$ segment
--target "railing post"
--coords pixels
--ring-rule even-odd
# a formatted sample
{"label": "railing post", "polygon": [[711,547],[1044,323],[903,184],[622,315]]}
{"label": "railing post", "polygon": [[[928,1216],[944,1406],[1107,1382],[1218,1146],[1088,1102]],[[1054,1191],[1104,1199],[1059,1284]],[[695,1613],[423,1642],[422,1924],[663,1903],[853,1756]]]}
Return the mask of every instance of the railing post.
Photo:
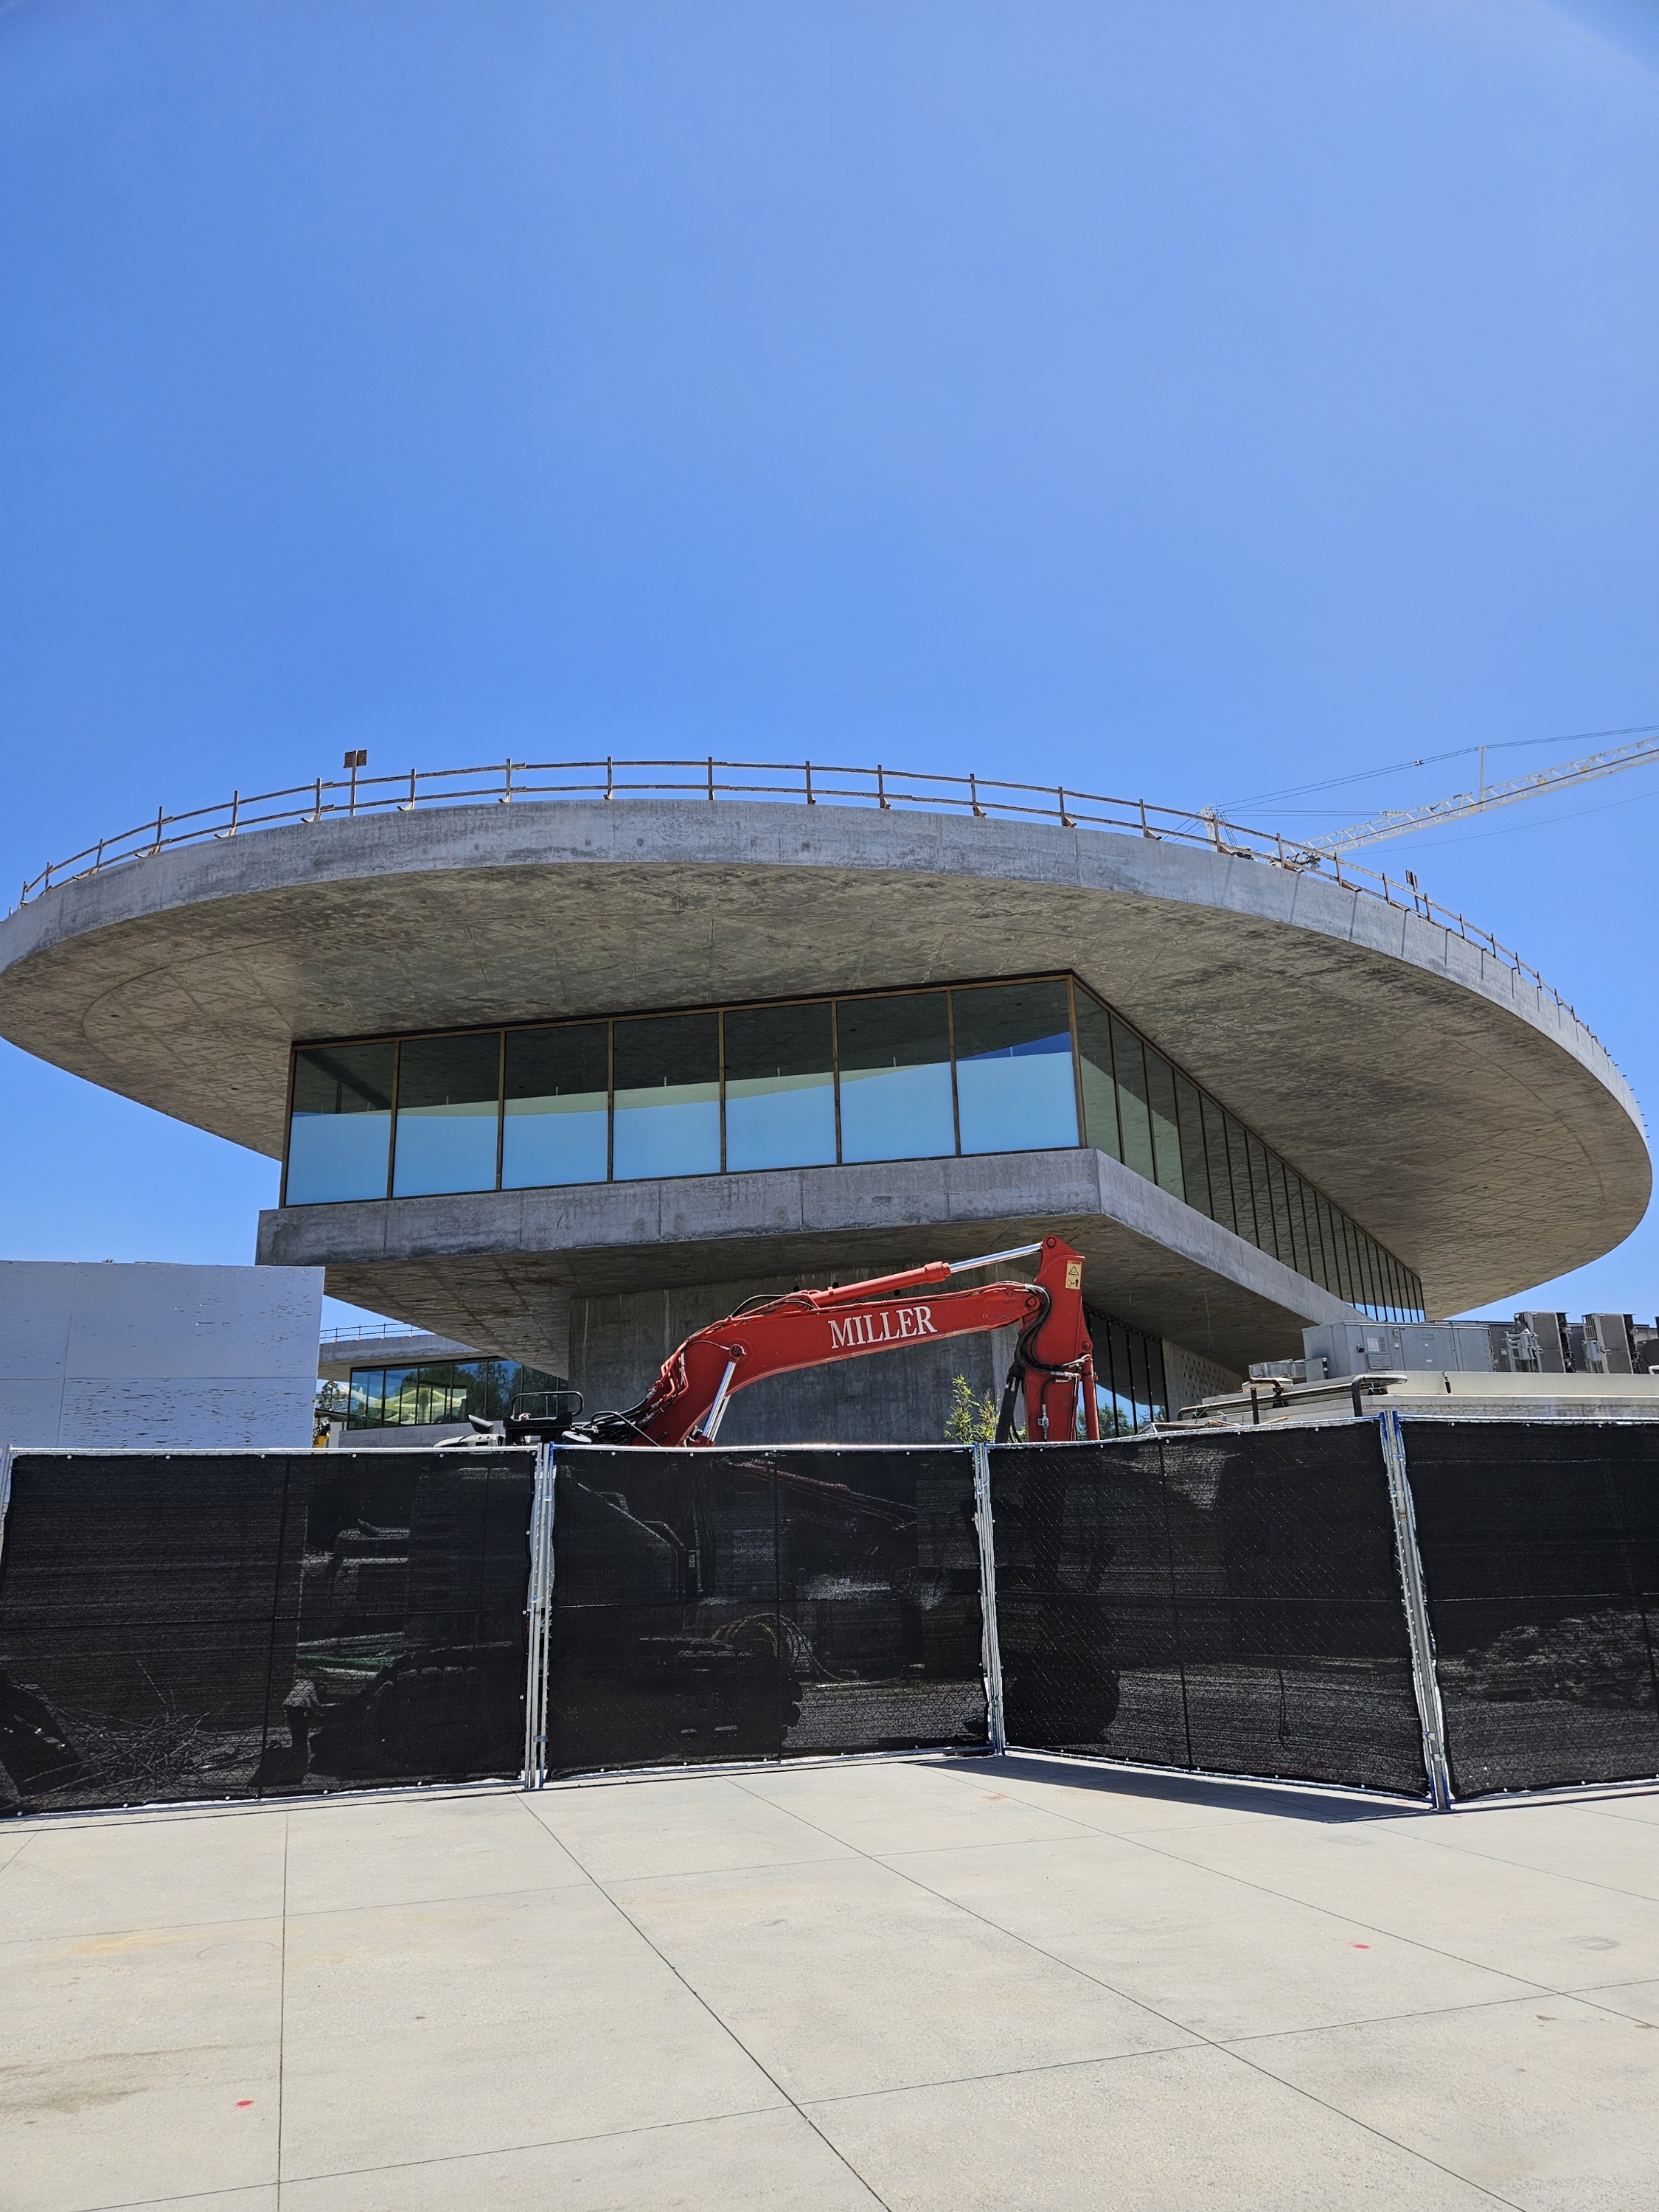
{"label": "railing post", "polygon": [[985,818],[985,809],[981,806],[977,799],[976,775],[971,773],[968,780],[969,784],[971,811],[974,817],[979,818]]}
{"label": "railing post", "polygon": [[988,1707],[988,1729],[990,1748],[995,1756],[1006,1753],[1007,1747],[997,1618],[994,1539],[988,1443],[978,1441],[971,1446],[974,1475],[974,1519],[978,1544],[982,1620],[982,1662]]}
{"label": "railing post", "polygon": [[614,797],[613,763],[611,757],[607,757],[605,764],[606,768],[606,781],[604,796],[607,802]]}
{"label": "railing post", "polygon": [[708,775],[707,794],[709,802],[714,803],[715,797],[715,787],[714,770],[714,764],[713,757],[708,757],[707,765]]}
{"label": "railing post", "polygon": [[152,850],[152,856],[159,854],[162,842],[162,829],[164,818],[164,809],[158,805],[155,842]]}
{"label": "railing post", "polygon": [[1415,1694],[1422,1731],[1425,1766],[1435,1809],[1448,1812],[1453,1802],[1444,1742],[1443,1713],[1436,1671],[1434,1643],[1428,1613],[1400,1413],[1384,1409],[1377,1418],[1391,1508]]}
{"label": "railing post", "polygon": [[876,770],[878,801],[881,809],[890,811],[890,804],[884,793],[884,771],[883,766],[878,763]]}
{"label": "railing post", "polygon": [[543,1789],[546,1781],[547,1707],[550,1618],[554,1567],[553,1534],[556,1474],[556,1446],[545,1443],[538,1450],[530,1529],[530,1558],[526,1607],[526,1661],[524,1754],[521,1785],[526,1790]]}
{"label": "railing post", "polygon": [[1057,787],[1057,797],[1059,803],[1059,814],[1061,826],[1068,828],[1075,825],[1067,814],[1064,787]]}
{"label": "railing post", "polygon": [[811,766],[809,759],[805,764],[805,803],[810,805],[817,804],[812,788],[811,777]]}

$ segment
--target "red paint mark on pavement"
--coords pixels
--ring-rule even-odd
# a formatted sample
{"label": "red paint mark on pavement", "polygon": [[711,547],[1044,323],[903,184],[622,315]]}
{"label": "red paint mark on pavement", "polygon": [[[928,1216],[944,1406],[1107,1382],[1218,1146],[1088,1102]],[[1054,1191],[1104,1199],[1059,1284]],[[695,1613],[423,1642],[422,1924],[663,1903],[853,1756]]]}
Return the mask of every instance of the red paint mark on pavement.
{"label": "red paint mark on pavement", "polygon": [[1366,1942],[1354,1942],[1350,1947],[1361,1949],[1368,1949],[1371,1947]]}
{"label": "red paint mark on pavement", "polygon": [[250,2107],[255,2100],[237,2100],[236,2109],[245,2109]]}

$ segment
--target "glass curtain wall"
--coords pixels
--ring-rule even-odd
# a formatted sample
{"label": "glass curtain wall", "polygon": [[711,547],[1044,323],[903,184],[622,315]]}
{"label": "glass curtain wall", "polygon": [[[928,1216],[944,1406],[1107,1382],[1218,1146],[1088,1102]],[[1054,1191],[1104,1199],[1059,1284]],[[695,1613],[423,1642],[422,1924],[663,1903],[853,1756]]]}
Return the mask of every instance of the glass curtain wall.
{"label": "glass curtain wall", "polygon": [[1073,978],[1063,976],[406,1039],[303,1047],[295,1052],[286,1205],[1000,1152],[1092,1146],[1376,1319],[1421,1320],[1422,1289],[1413,1274],[1118,1014]]}
{"label": "glass curtain wall", "polygon": [[347,1430],[462,1423],[472,1413],[490,1420],[504,1419],[518,1396],[562,1389],[562,1379],[511,1359],[481,1359],[350,1370]]}

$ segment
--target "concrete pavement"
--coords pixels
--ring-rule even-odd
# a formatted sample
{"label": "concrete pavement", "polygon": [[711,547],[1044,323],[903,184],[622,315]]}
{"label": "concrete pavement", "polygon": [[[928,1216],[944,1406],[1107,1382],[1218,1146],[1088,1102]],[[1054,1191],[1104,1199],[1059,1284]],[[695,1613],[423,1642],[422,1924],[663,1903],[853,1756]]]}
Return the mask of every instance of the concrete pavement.
{"label": "concrete pavement", "polygon": [[395,2212],[556,2206],[560,2212],[960,2210],[968,2208],[1449,2212],[1500,2203],[1536,2212],[1635,2212],[1659,2191],[1659,1790],[1603,1791],[1438,1816],[1351,1797],[1131,1773],[1026,1757],[833,1764],[558,1787],[532,1797],[502,1790],[11,1823],[0,1831],[0,2208],[13,2212],[186,2204],[201,2212]]}

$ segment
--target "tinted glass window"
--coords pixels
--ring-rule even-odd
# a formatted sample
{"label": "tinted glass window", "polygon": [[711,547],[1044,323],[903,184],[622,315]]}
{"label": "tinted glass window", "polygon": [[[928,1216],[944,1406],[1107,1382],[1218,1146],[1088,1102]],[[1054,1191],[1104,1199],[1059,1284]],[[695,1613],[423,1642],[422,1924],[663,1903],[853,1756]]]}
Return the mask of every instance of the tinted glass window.
{"label": "tinted glass window", "polygon": [[501,1037],[493,1033],[404,1041],[400,1048],[393,1186],[396,1196],[489,1189],[495,1185]]}
{"label": "tinted glass window", "polygon": [[1164,1057],[1149,1046],[1146,1051],[1148,1101],[1152,1125],[1157,1179],[1163,1188],[1183,1201],[1186,1195],[1182,1158],[1174,1073]]}
{"label": "tinted glass window", "polygon": [[961,1149],[965,1154],[1074,1146],[1078,1140],[1076,1098],[1067,992],[1063,981],[958,990],[952,994]]}
{"label": "tinted glass window", "polygon": [[833,1164],[836,1157],[831,1011],[828,1002],[727,1012],[725,1020],[726,1169],[737,1170]]}
{"label": "tinted glass window", "polygon": [[1109,1015],[1080,989],[1076,995],[1076,1016],[1080,1079],[1083,1096],[1086,1144],[1120,1160],[1122,1157],[1115,1085],[1112,1071]]}
{"label": "tinted glass window", "polygon": [[945,994],[936,992],[840,1002],[837,1007],[842,1159],[852,1162],[943,1156],[956,1152]]}
{"label": "tinted glass window", "polygon": [[348,1428],[357,1428],[380,1425],[385,1382],[384,1370],[354,1370],[350,1372],[347,1419]]}
{"label": "tinted glass window", "polygon": [[1224,1114],[1209,1097],[1200,1097],[1212,1218],[1237,1234],[1241,1232],[1234,1207]]}
{"label": "tinted glass window", "polygon": [[718,1172],[720,1167],[719,1017],[713,1013],[616,1022],[613,1033],[615,1100],[613,1172],[617,1180]]}
{"label": "tinted glass window", "polygon": [[296,1053],[285,1201],[295,1204],[386,1196],[395,1047],[386,1042],[309,1048]]}
{"label": "tinted glass window", "polygon": [[507,1032],[505,1050],[505,1101],[502,1139],[502,1186],[510,1188],[580,1183],[605,1180],[608,1172],[609,1024],[600,1022]]}
{"label": "tinted glass window", "polygon": [[1200,1096],[1188,1079],[1177,1073],[1176,1082],[1181,1152],[1186,1202],[1208,1215],[1212,1208],[1205,1150]]}
{"label": "tinted glass window", "polygon": [[1157,1181],[1152,1148],[1151,1116],[1147,1096],[1145,1055],[1140,1038],[1115,1018],[1111,1025],[1125,1164],[1150,1181]]}

